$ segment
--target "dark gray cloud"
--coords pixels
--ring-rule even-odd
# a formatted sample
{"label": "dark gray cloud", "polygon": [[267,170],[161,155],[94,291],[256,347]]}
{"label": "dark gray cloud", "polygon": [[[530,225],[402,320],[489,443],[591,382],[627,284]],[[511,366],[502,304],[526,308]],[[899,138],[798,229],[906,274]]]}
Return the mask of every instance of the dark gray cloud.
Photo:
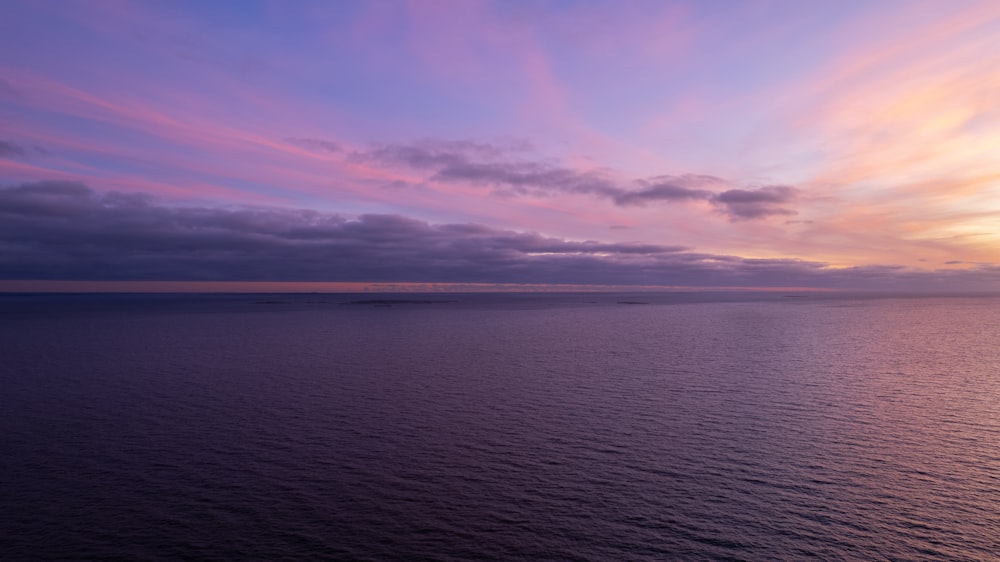
{"label": "dark gray cloud", "polygon": [[569,241],[528,233],[499,230],[473,224],[434,225],[397,215],[365,215],[355,219],[312,211],[271,208],[221,208],[168,206],[144,194],[98,193],[78,182],[38,182],[0,189],[0,279],[152,279],[418,281],[513,281],[530,279],[537,274],[547,281],[561,276],[556,264],[579,268],[585,264],[640,262],[684,250],[677,246]]}
{"label": "dark gray cloud", "polygon": [[97,192],[80,183],[51,181],[0,188],[0,279],[306,281],[529,283],[720,286],[799,286],[868,289],[1000,289],[1000,267],[983,266],[968,270],[917,272],[889,266],[833,269],[821,263],[786,259],[754,259],[698,253],[678,246],[567,240],[533,233],[497,229],[475,224],[433,224],[397,215],[365,215],[353,218],[313,211],[276,208],[233,208],[174,206],[140,193]]}
{"label": "dark gray cloud", "polygon": [[0,158],[19,158],[27,156],[27,151],[19,145],[9,141],[0,140]]}
{"label": "dark gray cloud", "polygon": [[798,190],[787,186],[766,186],[755,190],[731,189],[712,195],[710,199],[712,203],[720,207],[733,219],[752,219],[775,215],[795,215],[796,211],[781,207],[795,200]]}
{"label": "dark gray cloud", "polygon": [[328,140],[308,138],[298,138],[290,137],[285,139],[287,143],[315,152],[324,152],[337,153],[342,151],[339,144]]}
{"label": "dark gray cloud", "polygon": [[37,145],[23,145],[10,141],[0,139],[0,158],[15,159],[21,159],[33,156],[45,155],[49,153],[43,148]]}
{"label": "dark gray cloud", "polygon": [[618,205],[641,205],[652,202],[665,201],[705,200],[712,198],[713,192],[705,187],[725,183],[721,179],[713,176],[688,174],[679,176],[671,176],[667,175],[636,181],[640,189],[632,190],[620,189],[613,199]]}
{"label": "dark gray cloud", "polygon": [[748,220],[796,213],[785,207],[795,199],[796,189],[784,186],[768,186],[756,189],[731,189],[729,182],[715,176],[691,174],[658,176],[634,181],[627,188],[607,170],[580,171],[561,166],[554,162],[517,158],[524,148],[511,149],[474,141],[422,140],[414,143],[378,145],[367,151],[353,153],[352,157],[359,160],[406,167],[431,172],[429,179],[446,182],[460,182],[489,186],[501,195],[550,195],[554,193],[586,194],[606,198],[621,206],[638,206],[666,202],[707,201],[732,220]]}
{"label": "dark gray cloud", "polygon": [[523,195],[527,194],[544,195],[551,192],[591,194],[613,197],[620,192],[613,181],[600,172],[581,172],[558,166],[551,162],[515,159],[511,156],[522,147],[510,148],[472,141],[453,141],[426,140],[408,144],[378,145],[367,151],[355,153],[353,157],[359,160],[391,165],[398,165],[433,172],[429,179],[448,182],[463,182],[490,186],[500,193]]}

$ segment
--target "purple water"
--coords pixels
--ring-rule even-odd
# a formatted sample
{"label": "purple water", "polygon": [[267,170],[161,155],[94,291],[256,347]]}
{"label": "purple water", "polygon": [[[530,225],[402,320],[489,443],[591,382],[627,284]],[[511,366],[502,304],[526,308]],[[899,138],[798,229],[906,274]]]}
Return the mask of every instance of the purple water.
{"label": "purple water", "polygon": [[[983,560],[1000,551],[1000,298],[659,294],[437,295],[1,296],[0,306],[0,559],[63,559],[617,560],[918,559]],[[355,299],[436,301],[340,304]]]}

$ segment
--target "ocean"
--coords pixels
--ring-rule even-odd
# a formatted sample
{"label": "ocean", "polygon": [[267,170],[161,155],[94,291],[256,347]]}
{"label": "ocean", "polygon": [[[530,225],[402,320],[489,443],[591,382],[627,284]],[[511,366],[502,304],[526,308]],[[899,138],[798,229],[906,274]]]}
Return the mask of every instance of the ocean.
{"label": "ocean", "polygon": [[1000,554],[1000,298],[987,296],[910,296],[778,293],[284,295],[1,295],[0,305],[0,559],[6,560],[939,560],[989,560]]}

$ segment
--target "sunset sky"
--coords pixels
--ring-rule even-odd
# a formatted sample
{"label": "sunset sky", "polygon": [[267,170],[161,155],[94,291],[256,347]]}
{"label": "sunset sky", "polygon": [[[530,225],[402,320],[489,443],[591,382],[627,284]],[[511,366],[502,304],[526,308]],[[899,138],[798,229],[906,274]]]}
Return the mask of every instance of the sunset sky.
{"label": "sunset sky", "polygon": [[1,1],[0,6],[0,279],[19,291],[37,281],[164,281],[529,284],[957,290],[1000,290],[1000,1],[731,1],[367,1]]}

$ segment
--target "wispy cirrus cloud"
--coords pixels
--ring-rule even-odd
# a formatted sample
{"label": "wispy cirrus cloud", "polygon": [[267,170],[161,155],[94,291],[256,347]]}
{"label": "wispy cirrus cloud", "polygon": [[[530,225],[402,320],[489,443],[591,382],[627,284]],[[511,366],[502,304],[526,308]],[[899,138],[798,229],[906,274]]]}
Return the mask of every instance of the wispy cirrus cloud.
{"label": "wispy cirrus cloud", "polygon": [[290,281],[527,283],[719,286],[799,286],[877,289],[983,289],[1000,287],[1000,267],[982,264],[971,268],[917,272],[889,264],[835,269],[821,262],[787,259],[756,259],[701,253],[675,245],[579,241],[471,224],[435,224],[398,215],[362,215],[358,217],[274,207],[214,207],[173,205],[144,193],[99,192],[77,182],[36,182],[0,188],[0,279]]}
{"label": "wispy cirrus cloud", "polygon": [[620,206],[638,206],[666,202],[707,201],[732,220],[751,220],[777,215],[793,215],[797,212],[786,207],[795,200],[799,190],[788,186],[765,186],[757,188],[733,188],[731,183],[719,177],[698,174],[664,175],[628,181],[620,179],[612,171],[603,168],[580,170],[560,165],[558,161],[533,159],[523,157],[524,147],[519,146],[516,150],[479,141],[450,141],[428,139],[406,144],[382,144],[351,154],[354,160],[391,166],[402,166],[431,173],[429,181],[458,182],[489,186],[503,195],[525,195],[582,194],[603,197]]}

